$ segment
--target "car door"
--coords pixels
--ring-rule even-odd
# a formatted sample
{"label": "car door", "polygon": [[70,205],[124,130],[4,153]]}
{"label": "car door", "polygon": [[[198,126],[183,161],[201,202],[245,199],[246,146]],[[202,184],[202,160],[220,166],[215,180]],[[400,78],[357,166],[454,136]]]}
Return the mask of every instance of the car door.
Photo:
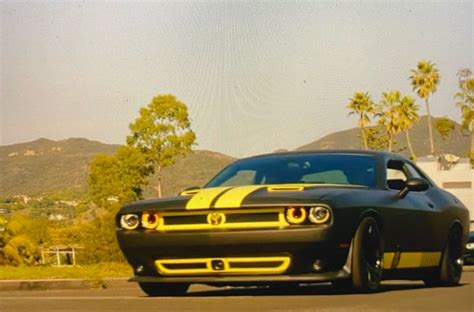
{"label": "car door", "polygon": [[430,250],[431,246],[430,241],[433,231],[433,221],[434,205],[426,195],[428,191],[418,192],[411,191],[404,197],[399,197],[398,193],[405,188],[405,183],[407,179],[413,177],[422,178],[410,164],[402,160],[394,159],[390,159],[387,163],[387,191],[391,193],[389,197],[393,198],[388,209],[390,226],[391,246],[395,247],[393,251],[397,253],[418,253]]}

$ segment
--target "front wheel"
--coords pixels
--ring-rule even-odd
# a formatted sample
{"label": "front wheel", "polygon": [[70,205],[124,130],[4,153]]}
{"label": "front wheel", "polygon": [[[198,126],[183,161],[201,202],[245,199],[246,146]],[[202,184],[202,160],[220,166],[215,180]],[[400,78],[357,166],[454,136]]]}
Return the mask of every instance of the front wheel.
{"label": "front wheel", "polygon": [[186,294],[190,284],[174,283],[138,283],[140,288],[149,296],[177,296]]}
{"label": "front wheel", "polygon": [[381,235],[378,225],[375,219],[371,217],[363,219],[356,232],[353,243],[352,268],[352,285],[355,290],[362,292],[375,292],[379,290],[382,276],[382,265],[383,247]]}

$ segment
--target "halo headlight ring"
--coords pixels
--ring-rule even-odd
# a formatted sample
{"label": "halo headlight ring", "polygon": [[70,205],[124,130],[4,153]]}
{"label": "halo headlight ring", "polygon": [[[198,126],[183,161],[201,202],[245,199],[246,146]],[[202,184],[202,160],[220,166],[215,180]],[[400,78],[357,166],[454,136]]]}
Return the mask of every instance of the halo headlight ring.
{"label": "halo headlight ring", "polygon": [[137,228],[140,224],[140,219],[138,215],[134,214],[125,214],[120,217],[120,226],[124,229],[129,230],[133,230]]}
{"label": "halo headlight ring", "polygon": [[322,224],[326,223],[330,220],[331,216],[331,212],[329,208],[322,206],[318,206],[310,208],[309,213],[309,219],[312,223],[317,224]]}
{"label": "halo headlight ring", "polygon": [[159,223],[159,217],[158,213],[144,212],[141,217],[141,226],[145,229],[155,229],[158,227]]}
{"label": "halo headlight ring", "polygon": [[307,212],[305,208],[303,207],[293,207],[289,206],[286,210],[285,216],[288,223],[295,225],[301,224],[306,220],[307,216]]}

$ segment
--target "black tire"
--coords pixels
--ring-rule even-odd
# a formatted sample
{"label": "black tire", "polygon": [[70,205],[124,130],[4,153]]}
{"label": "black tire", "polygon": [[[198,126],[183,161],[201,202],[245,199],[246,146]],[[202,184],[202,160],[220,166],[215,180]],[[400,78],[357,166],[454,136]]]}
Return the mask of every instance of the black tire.
{"label": "black tire", "polygon": [[177,296],[186,294],[190,284],[174,283],[138,283],[140,288],[149,296]]}
{"label": "black tire", "polygon": [[427,279],[424,280],[426,286],[454,286],[458,285],[462,275],[462,266],[463,262],[462,259],[463,255],[462,232],[459,227],[454,227],[449,233],[445,249],[442,258],[440,266],[433,278]]}
{"label": "black tire", "polygon": [[353,242],[352,267],[352,285],[355,290],[361,292],[375,292],[379,290],[382,276],[382,267],[383,245],[380,231],[377,223],[375,219],[371,217],[367,217],[360,223],[355,235]]}

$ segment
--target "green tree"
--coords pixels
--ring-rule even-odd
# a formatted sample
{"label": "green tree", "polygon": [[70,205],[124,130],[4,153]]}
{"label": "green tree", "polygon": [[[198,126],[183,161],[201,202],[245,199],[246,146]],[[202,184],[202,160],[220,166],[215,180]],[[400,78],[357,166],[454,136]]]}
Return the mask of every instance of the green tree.
{"label": "green tree", "polygon": [[406,139],[408,148],[410,152],[412,160],[416,160],[416,155],[412,146],[410,137],[409,133],[409,129],[411,129],[415,121],[419,119],[418,111],[420,107],[415,103],[414,99],[409,96],[403,96],[399,103],[398,108],[398,113],[400,130],[405,132]]}
{"label": "green tree", "polygon": [[442,139],[445,140],[449,138],[451,131],[455,129],[455,123],[451,120],[450,119],[445,117],[441,117],[436,120],[435,128],[439,133],[440,134]]}
{"label": "green tree", "polygon": [[136,149],[124,146],[118,149],[115,155],[110,155],[100,154],[92,161],[88,181],[92,201],[98,205],[104,207],[109,206],[109,198],[116,198],[120,204],[140,199],[142,195],[142,187],[147,184],[147,177],[151,171],[145,156]]}
{"label": "green tree", "polygon": [[74,224],[67,226],[50,227],[48,231],[51,238],[48,242],[52,245],[73,245],[82,247],[78,250],[77,257],[77,264],[91,264],[103,262],[119,262],[124,260],[117,243],[115,231],[115,215],[116,211],[108,211],[104,213],[101,213],[89,222],[76,220]]}
{"label": "green tree", "polygon": [[159,197],[161,197],[161,187],[162,169],[175,163],[177,155],[185,155],[191,152],[191,148],[195,142],[196,137],[190,126],[187,106],[178,100],[172,95],[160,95],[153,98],[151,102],[145,107],[141,108],[139,117],[130,125],[131,135],[127,137],[127,143],[129,146],[137,149],[143,153],[154,173],[156,173],[158,181],[156,187],[157,192]]}
{"label": "green tree", "polygon": [[385,128],[388,138],[388,151],[391,152],[393,148],[394,136],[401,131],[399,119],[400,92],[395,90],[388,92],[383,92],[383,97],[377,109],[378,123]]}
{"label": "green tree", "polygon": [[357,115],[359,118],[358,123],[358,127],[360,127],[363,140],[364,148],[366,150],[369,148],[368,143],[366,131],[366,127],[369,125],[371,116],[374,112],[374,104],[368,92],[356,92],[349,100],[347,107],[350,111],[349,115]]}
{"label": "green tree", "polygon": [[417,69],[411,70],[411,74],[409,78],[413,89],[421,98],[425,100],[426,109],[428,117],[428,124],[430,143],[431,154],[434,155],[435,151],[433,135],[431,123],[431,118],[429,102],[429,97],[435,92],[440,81],[440,77],[439,72],[435,64],[429,61],[420,61],[417,65]]}
{"label": "green tree", "polygon": [[464,68],[459,71],[458,74],[459,91],[454,95],[457,100],[456,105],[461,111],[462,121],[462,125],[460,129],[470,131],[471,135],[471,149],[470,154],[471,162],[474,162],[474,78],[470,69]]}

